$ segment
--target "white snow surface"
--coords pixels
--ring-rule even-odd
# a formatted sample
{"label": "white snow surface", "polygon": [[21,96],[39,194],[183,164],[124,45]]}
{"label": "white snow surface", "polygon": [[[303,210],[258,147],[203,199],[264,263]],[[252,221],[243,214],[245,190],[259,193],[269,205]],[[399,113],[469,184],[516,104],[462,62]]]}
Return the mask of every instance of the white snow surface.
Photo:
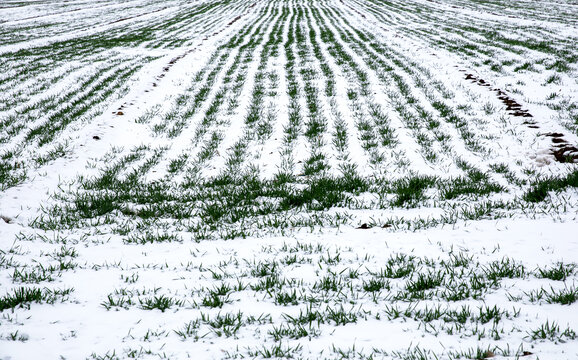
{"label": "white snow surface", "polygon": [[[10,169],[0,186],[0,342],[0,360],[55,359],[207,359],[289,357],[307,359],[480,359],[578,359],[578,188],[549,189],[544,201],[534,203],[523,200],[536,181],[576,174],[578,161],[560,162],[552,155],[556,145],[549,134],[559,133],[567,145],[578,146],[578,6],[570,0],[533,2],[439,0],[433,1],[229,1],[54,1],[20,2],[11,0],[0,3],[0,130],[0,165]],[[233,176],[255,172],[265,185],[282,170],[295,177],[290,189],[301,192],[317,177],[305,168],[313,154],[323,154],[329,167],[322,176],[341,177],[346,164],[354,164],[358,175],[370,183],[424,176],[450,181],[467,174],[467,165],[487,174],[503,190],[446,199],[434,185],[427,187],[417,204],[392,205],[398,195],[369,188],[323,210],[297,206],[271,214],[258,214],[235,222],[217,221],[214,228],[194,212],[211,204],[185,203],[197,181],[233,172]],[[171,203],[192,210],[191,221],[165,215],[140,219],[136,214],[149,206],[134,193],[84,187],[115,164],[121,164],[114,181],[121,182],[142,167],[139,184],[168,184]],[[105,214],[81,219],[80,195],[106,194],[108,190],[132,196]],[[295,58],[294,72],[301,125],[297,139],[287,143],[292,99],[289,94],[291,53]],[[327,121],[323,134],[311,139],[304,134],[312,116],[307,88],[315,88],[320,117]],[[398,144],[366,146],[380,136],[371,107],[384,111]],[[477,275],[489,282],[478,294],[451,301],[440,295],[458,282],[470,290]],[[444,274],[441,283],[420,293],[426,298],[402,298],[411,282],[429,275]],[[246,125],[259,77],[263,76],[264,100],[259,104],[261,125]],[[28,289],[55,294],[53,299],[5,305],[16,292]],[[495,93],[501,89],[533,115],[531,119],[512,115]],[[381,270],[401,255],[399,266],[411,264],[412,272],[401,277],[378,276]],[[63,128],[46,127],[56,134],[45,144],[27,131],[70,118]],[[79,98],[92,105],[87,111],[73,115],[52,116]],[[511,266],[523,273],[499,276],[494,283],[485,278],[494,266]],[[322,319],[300,322],[300,336],[288,332],[299,327],[290,321],[309,311],[318,311]],[[75,38],[95,52],[68,56],[58,45],[76,46]],[[467,126],[456,126],[435,106],[446,103]],[[278,54],[259,61],[276,30],[279,38]],[[172,242],[131,243],[130,239],[170,234]],[[563,280],[547,279],[540,271],[558,268],[568,270]],[[346,151],[335,145],[339,125],[347,129]],[[575,294],[569,304],[549,300],[557,291]],[[147,301],[172,300],[167,309],[147,309]],[[469,258],[468,262],[444,273],[454,256]],[[334,75],[335,92],[327,95],[325,70]],[[545,46],[523,47],[533,39],[542,40],[559,51],[549,52]],[[204,85],[210,87],[196,109],[187,114]],[[232,166],[235,146],[245,145],[240,163]],[[169,165],[185,155],[185,167],[173,173]],[[467,73],[492,84],[489,88],[464,79]],[[249,207],[283,201],[260,196]],[[450,317],[464,309],[472,310],[463,322]],[[225,326],[214,322],[226,316],[242,319]],[[291,224],[280,230],[270,225],[277,217]],[[370,121],[371,136],[363,138],[362,121]],[[324,289],[323,279],[337,280],[337,289]],[[483,320],[481,312],[495,308],[499,315]],[[345,324],[330,316],[337,310],[345,312]],[[436,309],[443,314],[427,321],[423,315]],[[216,117],[210,118],[211,107],[221,95]],[[202,157],[213,141],[218,145],[206,160]],[[379,290],[368,290],[372,281],[385,281]],[[428,129],[426,112],[440,125]],[[229,193],[211,201],[224,207]],[[282,282],[265,289],[258,286],[268,280]],[[358,75],[367,74],[367,96]],[[280,297],[294,293],[297,298],[284,304]],[[143,153],[142,157],[122,163],[121,158]],[[560,72],[552,65],[559,61],[569,68]],[[269,134],[265,123],[269,111],[273,120]],[[336,39],[332,45],[324,41],[328,31]],[[409,95],[400,90],[400,80],[409,87]],[[160,158],[145,165],[157,149]],[[456,43],[471,52],[452,49]],[[141,38],[119,41],[130,34]],[[300,44],[298,29],[303,29],[304,39]],[[315,43],[323,59],[314,56]],[[495,171],[501,163],[509,172]],[[219,287],[228,289],[212,298]],[[34,281],[34,274],[49,277]],[[125,68],[135,70],[123,78]],[[187,121],[178,129],[178,118]],[[430,149],[436,158],[423,155]]]}

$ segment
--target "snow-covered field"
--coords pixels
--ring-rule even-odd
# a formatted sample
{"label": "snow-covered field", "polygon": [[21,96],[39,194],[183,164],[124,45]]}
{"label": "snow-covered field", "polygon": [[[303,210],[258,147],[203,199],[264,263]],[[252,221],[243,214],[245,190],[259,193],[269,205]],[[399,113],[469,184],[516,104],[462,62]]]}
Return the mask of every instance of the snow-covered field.
{"label": "snow-covered field", "polygon": [[522,1],[490,0],[240,0],[24,1],[0,1],[0,359],[189,359],[274,358],[329,359],[578,359],[578,4],[571,0]]}

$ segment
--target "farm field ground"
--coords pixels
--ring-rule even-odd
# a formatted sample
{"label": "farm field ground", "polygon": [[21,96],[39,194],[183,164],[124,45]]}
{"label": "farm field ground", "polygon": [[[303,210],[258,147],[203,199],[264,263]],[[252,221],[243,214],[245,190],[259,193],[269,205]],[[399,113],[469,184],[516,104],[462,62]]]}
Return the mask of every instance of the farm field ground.
{"label": "farm field ground", "polygon": [[337,359],[578,359],[578,4],[572,0],[517,1],[495,0],[170,0],[26,1],[0,1],[0,359],[229,359],[254,358]]}

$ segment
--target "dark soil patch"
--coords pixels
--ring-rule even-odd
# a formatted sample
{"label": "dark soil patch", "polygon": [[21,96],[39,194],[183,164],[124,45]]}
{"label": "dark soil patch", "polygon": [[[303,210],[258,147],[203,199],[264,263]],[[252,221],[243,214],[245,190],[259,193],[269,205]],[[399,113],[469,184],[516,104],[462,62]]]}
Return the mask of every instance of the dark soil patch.
{"label": "dark soil patch", "polygon": [[[554,146],[552,150],[552,154],[558,162],[567,163],[565,162],[578,163],[578,148],[572,146],[563,138],[565,134],[559,133],[547,133],[543,135],[550,137]],[[522,105],[504,91],[498,88],[493,88],[492,91],[496,92],[496,96],[505,105],[509,115],[516,117],[522,117],[530,119],[534,118],[532,114],[527,110],[523,109]],[[465,79],[484,87],[491,87],[491,84],[484,80],[470,73],[465,73]],[[534,120],[527,120],[522,123],[532,129],[539,129],[539,127]]]}
{"label": "dark soil patch", "polygon": [[565,163],[578,163],[578,148],[570,145],[565,144],[556,150],[551,151],[558,162]]}

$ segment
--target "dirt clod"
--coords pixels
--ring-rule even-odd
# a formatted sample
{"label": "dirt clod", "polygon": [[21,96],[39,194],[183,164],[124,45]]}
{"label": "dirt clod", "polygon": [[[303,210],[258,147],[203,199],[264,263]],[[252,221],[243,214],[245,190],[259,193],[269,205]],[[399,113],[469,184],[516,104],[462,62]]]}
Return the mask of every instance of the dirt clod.
{"label": "dirt clod", "polygon": [[10,218],[6,216],[2,215],[0,215],[0,219],[4,221],[5,223],[9,224],[13,223],[13,219]]}
{"label": "dirt clod", "polygon": [[496,356],[495,353],[489,350],[485,351],[483,355],[483,359],[492,358]]}
{"label": "dirt clod", "polygon": [[545,136],[557,138],[565,136],[561,133],[553,133],[551,132],[549,133],[544,134]]}
{"label": "dirt clod", "polygon": [[563,163],[578,163],[578,148],[577,148],[573,146],[563,146],[556,150],[553,150],[552,152],[557,161]]}

